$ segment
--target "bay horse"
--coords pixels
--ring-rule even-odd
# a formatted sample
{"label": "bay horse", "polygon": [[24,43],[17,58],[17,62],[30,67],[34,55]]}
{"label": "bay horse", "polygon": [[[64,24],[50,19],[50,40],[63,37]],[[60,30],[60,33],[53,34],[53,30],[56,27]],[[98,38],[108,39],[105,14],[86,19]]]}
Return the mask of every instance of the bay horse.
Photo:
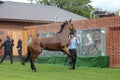
{"label": "bay horse", "polygon": [[31,68],[34,72],[36,72],[36,68],[34,64],[34,60],[38,57],[38,55],[42,53],[42,50],[58,51],[62,51],[64,53],[68,56],[70,57],[70,54],[67,47],[68,47],[69,43],[70,43],[69,38],[69,33],[74,30],[76,29],[74,28],[72,22],[71,24],[71,20],[69,21],[67,21],[62,24],[61,27],[60,31],[55,34],[51,37],[47,37],[39,38],[41,37],[33,39],[29,45],[28,46],[28,50],[26,58],[25,58],[22,63],[24,66],[24,63],[28,61],[29,60],[30,60]]}

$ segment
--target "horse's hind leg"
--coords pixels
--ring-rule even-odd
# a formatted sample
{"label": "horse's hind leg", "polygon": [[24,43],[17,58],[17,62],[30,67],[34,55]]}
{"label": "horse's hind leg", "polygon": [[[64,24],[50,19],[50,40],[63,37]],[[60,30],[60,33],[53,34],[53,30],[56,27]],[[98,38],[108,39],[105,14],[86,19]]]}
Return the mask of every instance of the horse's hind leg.
{"label": "horse's hind leg", "polygon": [[29,59],[30,61],[31,53],[28,47],[27,46],[27,50],[28,50],[26,58],[23,57],[22,60],[21,64],[24,65],[25,65],[25,61],[26,63]]}
{"label": "horse's hind leg", "polygon": [[35,72],[37,71],[35,65],[34,66],[34,61],[38,56],[40,53],[39,52],[37,53],[32,55],[30,61],[31,65],[31,69]]}
{"label": "horse's hind leg", "polygon": [[22,60],[21,64],[24,65],[25,65],[25,61],[26,63],[29,59],[30,61],[31,54],[27,54],[26,60],[24,57]]}
{"label": "horse's hind leg", "polygon": [[35,72],[36,72],[36,68],[33,61],[31,59],[30,61],[31,65],[31,69]]}

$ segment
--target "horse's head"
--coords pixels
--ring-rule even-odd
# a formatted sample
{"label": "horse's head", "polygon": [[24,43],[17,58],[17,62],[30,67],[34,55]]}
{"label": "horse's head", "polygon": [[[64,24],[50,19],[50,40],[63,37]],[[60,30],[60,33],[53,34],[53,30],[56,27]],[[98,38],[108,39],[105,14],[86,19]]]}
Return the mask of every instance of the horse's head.
{"label": "horse's head", "polygon": [[[69,21],[65,21],[61,26],[61,28],[59,32],[56,33],[61,33],[65,28],[68,29],[71,31],[75,31],[75,28],[71,22],[71,20]],[[65,27],[65,26],[66,26],[67,27]]]}
{"label": "horse's head", "polygon": [[71,20],[69,21],[67,21],[68,27],[69,25],[69,30],[74,32],[75,30],[75,28],[71,22]]}

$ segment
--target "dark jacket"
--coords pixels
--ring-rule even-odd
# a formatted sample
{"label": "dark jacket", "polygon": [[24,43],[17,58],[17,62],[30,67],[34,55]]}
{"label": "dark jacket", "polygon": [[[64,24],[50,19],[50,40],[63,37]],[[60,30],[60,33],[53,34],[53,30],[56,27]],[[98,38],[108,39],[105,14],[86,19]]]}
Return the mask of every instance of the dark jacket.
{"label": "dark jacket", "polygon": [[10,40],[6,40],[1,46],[0,48],[4,47],[4,52],[11,52],[12,50],[11,51],[12,44]]}
{"label": "dark jacket", "polygon": [[23,40],[19,39],[17,44],[17,48],[23,49],[22,48],[22,41]]}
{"label": "dark jacket", "polygon": [[13,51],[14,41],[15,40],[11,39],[11,46],[12,44],[11,49],[13,53]]}

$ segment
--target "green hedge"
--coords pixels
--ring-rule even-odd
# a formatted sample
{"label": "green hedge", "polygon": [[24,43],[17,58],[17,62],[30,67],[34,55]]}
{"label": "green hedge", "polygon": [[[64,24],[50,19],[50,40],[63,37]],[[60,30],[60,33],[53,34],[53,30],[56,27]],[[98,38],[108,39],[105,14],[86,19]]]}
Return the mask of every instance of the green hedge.
{"label": "green hedge", "polygon": [[[105,68],[109,67],[109,62],[110,64],[109,60],[110,60],[109,56],[99,56],[97,57],[77,57],[77,59],[76,66],[79,67],[98,67]],[[64,64],[66,57],[56,56],[49,57],[43,56],[39,56],[41,57],[37,58],[37,62],[40,63],[42,63],[47,64],[45,63],[50,64],[57,64],[64,65]],[[67,64],[68,66],[68,61]]]}

